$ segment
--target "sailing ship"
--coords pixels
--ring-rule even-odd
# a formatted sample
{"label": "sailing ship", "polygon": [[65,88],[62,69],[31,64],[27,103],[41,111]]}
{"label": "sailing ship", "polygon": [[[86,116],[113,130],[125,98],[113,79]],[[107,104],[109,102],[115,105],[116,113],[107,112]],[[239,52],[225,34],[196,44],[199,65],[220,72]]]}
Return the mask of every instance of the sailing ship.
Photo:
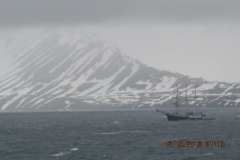
{"label": "sailing ship", "polygon": [[[195,88],[195,97],[194,95],[195,101],[194,106],[194,110],[190,112],[186,110],[187,111],[183,114],[180,114],[179,112],[179,108],[180,102],[179,104],[180,98],[180,93],[178,87],[177,85],[177,89],[174,90],[174,93],[176,93],[176,96],[172,98],[175,100],[173,103],[176,107],[176,112],[174,113],[169,113],[162,111],[157,110],[157,111],[162,113],[166,115],[169,122],[170,121],[187,120],[200,120],[204,118],[205,114],[204,114],[201,112],[197,112],[195,111],[196,105],[196,91],[197,85]],[[186,92],[185,101],[186,109],[188,109],[189,103],[188,105],[187,88],[187,84],[186,87]]]}

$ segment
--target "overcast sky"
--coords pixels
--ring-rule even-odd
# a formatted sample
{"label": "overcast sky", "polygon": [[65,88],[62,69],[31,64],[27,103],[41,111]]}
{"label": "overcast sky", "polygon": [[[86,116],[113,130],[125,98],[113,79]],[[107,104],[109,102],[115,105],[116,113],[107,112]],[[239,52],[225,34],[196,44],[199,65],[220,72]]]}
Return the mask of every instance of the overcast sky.
{"label": "overcast sky", "polygon": [[11,29],[30,28],[73,26],[85,29],[90,32],[98,34],[101,38],[111,42],[126,54],[150,66],[160,69],[165,69],[195,77],[201,77],[207,80],[215,81],[240,82],[240,1],[238,0],[138,0],[0,0],[0,30],[2,31]]}

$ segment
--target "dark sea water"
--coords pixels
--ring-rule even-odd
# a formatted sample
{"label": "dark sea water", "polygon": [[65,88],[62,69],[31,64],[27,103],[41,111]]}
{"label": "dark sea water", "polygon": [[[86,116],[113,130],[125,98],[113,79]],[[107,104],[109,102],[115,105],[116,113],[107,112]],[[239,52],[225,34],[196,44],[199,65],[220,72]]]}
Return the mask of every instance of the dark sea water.
{"label": "dark sea water", "polygon": [[[185,121],[169,122],[164,115],[154,111],[113,111],[65,112],[43,113],[0,113],[0,160],[96,160],[160,160],[177,159],[181,160],[208,159],[212,159],[216,160],[223,159],[240,159],[240,109],[209,109],[204,111],[208,116],[217,118],[215,120]],[[195,148],[180,147],[166,148],[166,141],[200,141],[204,144],[202,148],[194,147]],[[208,148],[205,145],[206,141],[214,141],[212,142],[224,141],[225,145],[223,148],[216,146]]]}

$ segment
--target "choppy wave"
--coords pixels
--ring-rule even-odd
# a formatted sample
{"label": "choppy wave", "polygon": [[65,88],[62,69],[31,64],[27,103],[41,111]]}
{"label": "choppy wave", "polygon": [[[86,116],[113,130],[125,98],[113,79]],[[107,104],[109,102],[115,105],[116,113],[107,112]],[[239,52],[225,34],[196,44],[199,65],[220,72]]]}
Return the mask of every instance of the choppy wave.
{"label": "choppy wave", "polygon": [[121,122],[117,121],[112,122],[115,124],[119,124]]}
{"label": "choppy wave", "polygon": [[130,130],[128,131],[124,131],[110,132],[106,132],[98,133],[94,133],[92,134],[106,135],[111,135],[125,133],[146,133],[150,131],[135,130],[137,131]]}
{"label": "choppy wave", "polygon": [[50,156],[56,157],[63,156],[71,153],[75,151],[78,151],[80,149],[76,148],[72,148],[68,151],[62,152],[62,151],[58,153],[52,155]]}
{"label": "choppy wave", "polygon": [[56,157],[61,156],[71,153],[70,151],[66,152],[62,152],[62,150],[60,153],[54,154],[51,156]]}
{"label": "choppy wave", "polygon": [[104,132],[102,133],[92,133],[94,134],[105,135],[109,135],[120,134],[117,132]]}
{"label": "choppy wave", "polygon": [[76,148],[73,148],[69,150],[73,151],[78,151],[80,149]]}
{"label": "choppy wave", "polygon": [[[198,121],[180,122],[174,123],[167,121],[159,121],[159,115],[154,113],[151,115],[141,111],[132,112],[123,116],[124,112],[101,112],[40,113],[23,113],[19,114],[11,113],[1,114],[0,118],[2,137],[1,142],[2,146],[7,146],[11,144],[15,144],[28,152],[23,154],[19,154],[19,149],[13,146],[10,151],[7,147],[3,147],[2,151],[9,154],[2,154],[0,159],[26,159],[30,156],[34,159],[71,159],[75,160],[88,159],[117,159],[121,160],[134,159],[154,160],[167,159],[178,159],[182,160],[205,159],[217,160],[220,155],[222,159],[240,159],[240,155],[231,148],[239,146],[240,142],[240,132],[237,126],[239,119],[233,121],[240,113],[236,113],[235,110],[225,114],[231,115],[231,118],[226,118],[221,115],[217,116],[215,121],[202,121],[199,124]],[[203,148],[181,148],[176,145],[172,148],[166,148],[166,141],[202,141]],[[217,145],[212,148],[206,148],[205,142],[211,140],[216,142],[223,141],[227,144],[224,149],[220,149]],[[36,139],[42,142],[41,145],[36,145]],[[115,119],[122,116],[122,119]],[[37,127],[42,127],[41,131]],[[27,138],[30,134],[32,138]],[[9,140],[9,136],[14,137]],[[49,127],[45,126],[49,123]],[[92,151],[90,155],[88,151]],[[121,153],[117,148],[120,148]]]}
{"label": "choppy wave", "polygon": [[215,155],[211,152],[204,154],[204,156],[208,156]]}

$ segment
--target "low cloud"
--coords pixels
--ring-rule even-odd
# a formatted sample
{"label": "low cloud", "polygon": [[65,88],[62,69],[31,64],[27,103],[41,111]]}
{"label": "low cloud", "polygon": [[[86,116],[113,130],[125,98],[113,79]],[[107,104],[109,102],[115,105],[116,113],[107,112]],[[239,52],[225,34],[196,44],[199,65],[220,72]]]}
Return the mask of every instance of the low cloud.
{"label": "low cloud", "polygon": [[74,25],[116,22],[147,22],[182,23],[200,21],[234,21],[239,22],[240,18],[240,1],[236,0],[180,0],[160,0],[162,1],[154,0],[111,0],[113,1],[105,0],[98,1],[94,0],[0,0],[0,27],[13,27],[37,25]]}

